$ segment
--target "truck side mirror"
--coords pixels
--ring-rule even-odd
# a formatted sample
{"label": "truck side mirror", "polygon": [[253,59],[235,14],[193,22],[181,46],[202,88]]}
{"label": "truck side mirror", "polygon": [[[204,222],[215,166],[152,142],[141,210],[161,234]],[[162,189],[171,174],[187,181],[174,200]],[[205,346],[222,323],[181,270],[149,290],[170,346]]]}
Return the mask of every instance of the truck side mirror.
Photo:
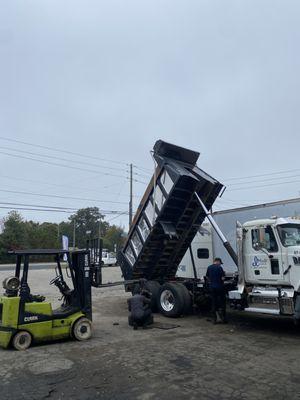
{"label": "truck side mirror", "polygon": [[269,258],[273,258],[273,256],[269,254],[269,252],[265,247],[264,249],[263,243],[259,242],[257,242],[253,244],[253,248],[257,251],[261,251],[266,254]]}
{"label": "truck side mirror", "polygon": [[258,251],[258,250],[262,250],[263,246],[262,247],[262,243],[258,242],[255,242],[253,245],[254,249]]}

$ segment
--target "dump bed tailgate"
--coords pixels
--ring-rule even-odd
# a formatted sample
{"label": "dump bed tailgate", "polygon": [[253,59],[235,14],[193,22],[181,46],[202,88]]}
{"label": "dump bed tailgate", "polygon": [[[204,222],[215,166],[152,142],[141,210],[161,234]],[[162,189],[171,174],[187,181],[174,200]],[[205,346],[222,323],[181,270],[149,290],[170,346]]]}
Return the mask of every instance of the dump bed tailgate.
{"label": "dump bed tailgate", "polygon": [[223,186],[213,178],[197,167],[196,163],[199,153],[173,145],[167,143],[160,140],[154,145],[154,155],[158,166],[147,188],[136,213],[123,249],[118,253],[118,261],[125,279],[134,279],[145,278],[149,280],[169,280],[174,278],[180,262],[205,218],[205,214],[195,196],[195,191],[200,197],[208,210],[210,209]]}

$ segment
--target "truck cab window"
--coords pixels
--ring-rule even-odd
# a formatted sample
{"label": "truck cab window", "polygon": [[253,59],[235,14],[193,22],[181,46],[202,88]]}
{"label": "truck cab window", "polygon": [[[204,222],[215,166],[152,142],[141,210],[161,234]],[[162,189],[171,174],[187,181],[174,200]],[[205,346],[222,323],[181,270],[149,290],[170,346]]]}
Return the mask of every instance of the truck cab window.
{"label": "truck cab window", "polygon": [[278,225],[277,227],[280,238],[283,245],[283,246],[287,247],[292,246],[298,246],[300,243],[300,225],[294,224],[285,224],[281,225]]}
{"label": "truck cab window", "polygon": [[278,247],[276,239],[273,230],[271,226],[269,226],[262,228],[252,229],[251,233],[252,235],[252,246],[255,250],[255,244],[259,244],[270,253],[278,251]]}

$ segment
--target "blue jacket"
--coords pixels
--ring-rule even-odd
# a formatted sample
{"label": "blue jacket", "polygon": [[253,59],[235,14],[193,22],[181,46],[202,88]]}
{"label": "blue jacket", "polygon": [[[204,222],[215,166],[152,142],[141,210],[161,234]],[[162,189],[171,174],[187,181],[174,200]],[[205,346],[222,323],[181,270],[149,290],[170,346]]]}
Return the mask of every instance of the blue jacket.
{"label": "blue jacket", "polygon": [[225,276],[225,273],[221,265],[213,264],[209,266],[208,266],[206,275],[209,281],[209,287],[213,289],[219,289],[223,287],[224,286],[224,282],[222,278]]}

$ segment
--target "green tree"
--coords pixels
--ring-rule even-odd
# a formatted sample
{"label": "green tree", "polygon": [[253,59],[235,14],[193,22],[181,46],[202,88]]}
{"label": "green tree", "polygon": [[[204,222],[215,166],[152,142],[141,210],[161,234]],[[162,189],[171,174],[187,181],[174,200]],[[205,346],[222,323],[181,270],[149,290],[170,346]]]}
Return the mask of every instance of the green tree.
{"label": "green tree", "polygon": [[[72,231],[75,223],[75,236],[76,238],[75,242],[76,246],[81,248],[85,247],[87,238],[92,238],[99,237],[99,231],[101,236],[105,235],[109,227],[108,223],[104,221],[104,216],[102,215],[97,207],[90,207],[88,208],[80,209],[73,215],[69,217],[71,223]],[[73,238],[73,231],[72,236]]]}
{"label": "green tree", "polygon": [[58,248],[62,248],[61,236],[65,235],[69,237],[69,245],[72,246],[73,242],[74,223],[75,225],[76,246],[83,249],[86,245],[86,240],[90,238],[103,237],[103,246],[113,252],[115,244],[119,249],[124,241],[125,234],[123,228],[114,225],[110,226],[108,222],[104,221],[104,217],[99,211],[98,207],[88,207],[90,208],[81,209],[71,216],[68,221],[64,221],[59,224],[46,222],[40,223],[32,221],[24,221],[21,215],[15,211],[10,212],[7,217],[3,220],[2,227],[2,234],[0,234],[0,263],[12,261],[11,257],[6,253],[11,250],[35,248],[37,249]]}
{"label": "green tree", "polygon": [[26,233],[25,224],[22,217],[19,213],[15,211],[11,211],[8,215],[8,217],[4,219],[3,230],[0,239],[0,257],[2,262],[4,261],[6,262],[10,260],[10,258],[7,254],[7,252],[13,250],[22,249],[26,247]]}
{"label": "green tree", "polygon": [[103,238],[103,247],[108,249],[110,251],[114,251],[114,248],[116,244],[117,249],[120,249],[124,243],[125,238],[125,234],[124,229],[115,225],[111,225],[107,230],[106,233]]}

